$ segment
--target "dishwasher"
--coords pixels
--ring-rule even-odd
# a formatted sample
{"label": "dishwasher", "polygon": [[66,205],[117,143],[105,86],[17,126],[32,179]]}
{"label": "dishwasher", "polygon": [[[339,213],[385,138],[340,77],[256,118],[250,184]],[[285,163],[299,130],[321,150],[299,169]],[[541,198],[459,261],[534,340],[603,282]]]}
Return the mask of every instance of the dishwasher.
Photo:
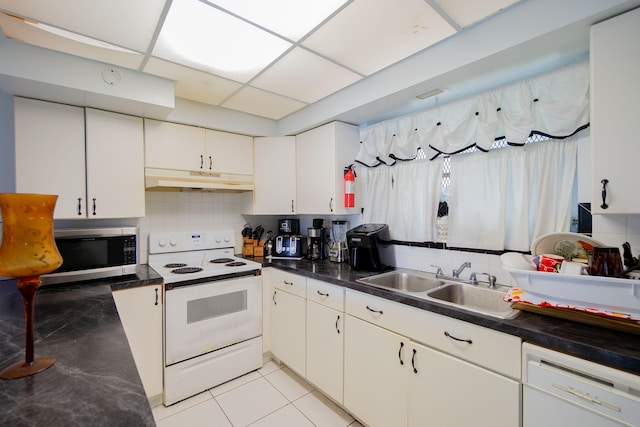
{"label": "dishwasher", "polygon": [[523,427],[565,427],[569,426],[592,427],[625,426],[640,426],[640,376],[581,359],[528,343],[523,343]]}

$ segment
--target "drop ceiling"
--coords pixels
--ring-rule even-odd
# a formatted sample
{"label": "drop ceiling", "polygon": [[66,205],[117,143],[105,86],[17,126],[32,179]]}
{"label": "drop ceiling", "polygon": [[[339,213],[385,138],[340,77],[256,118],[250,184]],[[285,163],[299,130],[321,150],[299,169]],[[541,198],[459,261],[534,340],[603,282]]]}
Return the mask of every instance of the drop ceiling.
{"label": "drop ceiling", "polygon": [[[359,82],[496,14],[518,2],[514,0],[292,0],[279,1],[255,0],[120,0],[98,1],[74,0],[0,0],[0,27],[7,38],[21,42],[174,80],[176,97],[275,120],[286,117]],[[223,27],[223,34],[210,32]]]}
{"label": "drop ceiling", "polygon": [[[0,92],[80,105],[254,135],[292,135],[335,119],[362,126],[429,108],[578,61],[588,59],[589,25],[640,6],[639,0],[281,0],[73,0],[0,0]],[[196,11],[187,20],[186,28],[178,26],[177,15],[182,9]],[[105,73],[112,68],[124,75],[120,82],[115,74],[103,82]],[[220,36],[209,31],[229,25]],[[419,95],[430,92],[439,94],[420,100]],[[241,29],[239,35],[230,35],[233,28]],[[105,90],[104,83],[115,85]]]}

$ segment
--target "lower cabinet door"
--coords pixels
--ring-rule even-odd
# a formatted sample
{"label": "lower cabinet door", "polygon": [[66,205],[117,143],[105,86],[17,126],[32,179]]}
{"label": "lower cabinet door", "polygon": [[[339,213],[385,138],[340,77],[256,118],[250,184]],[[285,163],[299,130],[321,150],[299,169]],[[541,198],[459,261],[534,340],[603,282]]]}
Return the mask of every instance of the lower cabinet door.
{"label": "lower cabinet door", "polygon": [[147,396],[152,406],[156,406],[162,402],[163,383],[162,338],[162,285],[158,284],[122,290],[113,292],[113,297],[142,382]]}
{"label": "lower cabinet door", "polygon": [[518,382],[451,356],[412,342],[406,352],[411,371],[408,382],[408,426],[469,426],[516,427],[520,425],[520,400],[521,388]]}
{"label": "lower cabinet door", "polygon": [[326,394],[339,403],[343,403],[343,376],[344,324],[344,313],[311,301],[307,301],[306,366],[307,379],[313,383]]}
{"label": "lower cabinet door", "polygon": [[283,291],[275,288],[272,294],[271,327],[272,354],[298,374],[302,376],[306,376],[305,345],[305,310],[306,306],[304,298]]}
{"label": "lower cabinet door", "polygon": [[371,427],[401,427],[407,425],[407,363],[411,363],[408,351],[409,342],[407,338],[348,315],[347,314],[345,328],[344,395],[344,406],[358,418]]}

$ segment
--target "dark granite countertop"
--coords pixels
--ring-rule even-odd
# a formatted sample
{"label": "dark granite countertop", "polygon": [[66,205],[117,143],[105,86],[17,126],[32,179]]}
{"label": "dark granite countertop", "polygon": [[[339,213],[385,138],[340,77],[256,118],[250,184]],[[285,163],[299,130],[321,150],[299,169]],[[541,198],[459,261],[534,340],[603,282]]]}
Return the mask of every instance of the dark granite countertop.
{"label": "dark granite countertop", "polygon": [[291,260],[277,260],[267,261],[256,257],[256,261],[263,261],[264,266],[270,266],[338,285],[465,321],[520,337],[525,341],[547,347],[582,358],[640,375],[640,336],[528,312],[522,312],[516,319],[506,320],[478,314],[421,298],[359,283],[355,280],[377,273],[355,271],[347,264],[340,264],[327,261]]}
{"label": "dark granite countertop", "polygon": [[[34,337],[35,357],[51,355],[58,359],[53,366],[33,376],[11,380],[0,380],[0,426],[154,426],[155,422],[112,297],[112,291],[157,283],[163,280],[150,267],[140,266],[136,274],[122,278],[70,284],[42,286],[36,295]],[[16,287],[15,280],[0,280],[0,370],[24,360],[24,340],[25,328],[22,298]]]}

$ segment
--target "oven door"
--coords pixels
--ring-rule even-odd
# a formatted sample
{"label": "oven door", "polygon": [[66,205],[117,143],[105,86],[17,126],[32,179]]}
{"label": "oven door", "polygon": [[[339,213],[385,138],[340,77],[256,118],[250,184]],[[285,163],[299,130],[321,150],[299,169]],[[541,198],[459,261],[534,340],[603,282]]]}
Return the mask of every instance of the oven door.
{"label": "oven door", "polygon": [[165,293],[165,365],[167,366],[246,340],[262,335],[262,317],[261,276],[251,276],[175,287]]}

